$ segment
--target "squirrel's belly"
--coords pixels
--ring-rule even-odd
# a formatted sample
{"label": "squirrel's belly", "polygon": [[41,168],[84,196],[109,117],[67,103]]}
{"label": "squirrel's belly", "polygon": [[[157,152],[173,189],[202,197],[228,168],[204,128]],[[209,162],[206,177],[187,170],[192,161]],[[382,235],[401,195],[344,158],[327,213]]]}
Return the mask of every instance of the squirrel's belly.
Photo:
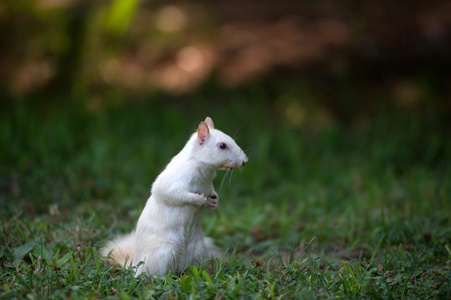
{"label": "squirrel's belly", "polygon": [[182,206],[166,206],[164,209],[164,213],[167,232],[168,236],[177,241],[177,243],[181,246],[189,241],[199,234],[200,228],[200,208],[189,205]]}
{"label": "squirrel's belly", "polygon": [[193,226],[198,224],[200,220],[200,207],[189,205],[182,206],[166,206],[163,213],[165,220],[170,227],[182,227],[189,228]]}

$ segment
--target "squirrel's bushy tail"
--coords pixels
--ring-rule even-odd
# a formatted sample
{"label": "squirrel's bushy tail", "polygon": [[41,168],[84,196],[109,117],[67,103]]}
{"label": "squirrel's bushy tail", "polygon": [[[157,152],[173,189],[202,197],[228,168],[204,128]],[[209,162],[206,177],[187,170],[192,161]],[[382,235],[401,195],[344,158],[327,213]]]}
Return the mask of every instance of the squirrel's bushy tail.
{"label": "squirrel's bushy tail", "polygon": [[129,234],[121,236],[109,242],[104,246],[100,252],[102,256],[107,257],[107,262],[111,265],[115,265],[123,267],[130,266],[128,265],[132,264],[134,251],[135,235],[134,231]]}

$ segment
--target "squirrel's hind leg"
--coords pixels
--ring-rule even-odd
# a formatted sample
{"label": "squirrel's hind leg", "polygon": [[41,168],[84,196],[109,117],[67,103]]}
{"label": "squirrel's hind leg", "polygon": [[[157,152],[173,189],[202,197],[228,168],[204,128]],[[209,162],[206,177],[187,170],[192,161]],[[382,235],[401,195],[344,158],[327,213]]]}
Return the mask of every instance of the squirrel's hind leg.
{"label": "squirrel's hind leg", "polygon": [[[175,272],[177,265],[177,257],[179,256],[177,247],[170,243],[165,243],[155,247],[147,248],[145,252],[139,253],[139,249],[137,248],[138,253],[135,252],[136,262],[139,266],[135,276],[138,276],[142,273],[146,273],[149,275],[167,275],[170,271]],[[141,260],[143,263],[140,264]]]}

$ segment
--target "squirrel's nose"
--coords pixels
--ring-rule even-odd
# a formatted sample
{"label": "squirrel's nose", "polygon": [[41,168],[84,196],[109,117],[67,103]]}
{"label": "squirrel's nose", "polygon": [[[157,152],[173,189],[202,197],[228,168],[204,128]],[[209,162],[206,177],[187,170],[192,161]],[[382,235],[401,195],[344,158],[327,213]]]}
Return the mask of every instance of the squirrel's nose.
{"label": "squirrel's nose", "polygon": [[248,158],[247,155],[242,163],[242,167],[243,166],[248,162]]}

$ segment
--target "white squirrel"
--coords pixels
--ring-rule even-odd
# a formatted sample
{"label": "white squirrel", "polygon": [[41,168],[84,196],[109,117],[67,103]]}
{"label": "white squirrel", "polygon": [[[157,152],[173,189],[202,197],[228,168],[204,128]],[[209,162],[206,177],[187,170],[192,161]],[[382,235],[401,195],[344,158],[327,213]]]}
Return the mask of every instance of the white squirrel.
{"label": "white squirrel", "polygon": [[243,166],[249,159],[231,137],[216,129],[211,118],[207,117],[204,121],[200,122],[197,131],[193,134],[184,147],[170,162],[153,183],[150,196],[137,223],[136,229],[129,234],[109,242],[101,251],[102,256],[109,256],[109,263],[122,266],[131,262],[136,266],[140,261],[135,277],[144,272],[150,275],[166,275],[171,271],[179,274],[189,265],[198,265],[210,256],[215,250],[215,245],[204,236],[200,224],[201,210],[204,205],[209,209],[216,209],[219,202],[218,195],[214,189],[213,182],[217,170],[230,170]]}

